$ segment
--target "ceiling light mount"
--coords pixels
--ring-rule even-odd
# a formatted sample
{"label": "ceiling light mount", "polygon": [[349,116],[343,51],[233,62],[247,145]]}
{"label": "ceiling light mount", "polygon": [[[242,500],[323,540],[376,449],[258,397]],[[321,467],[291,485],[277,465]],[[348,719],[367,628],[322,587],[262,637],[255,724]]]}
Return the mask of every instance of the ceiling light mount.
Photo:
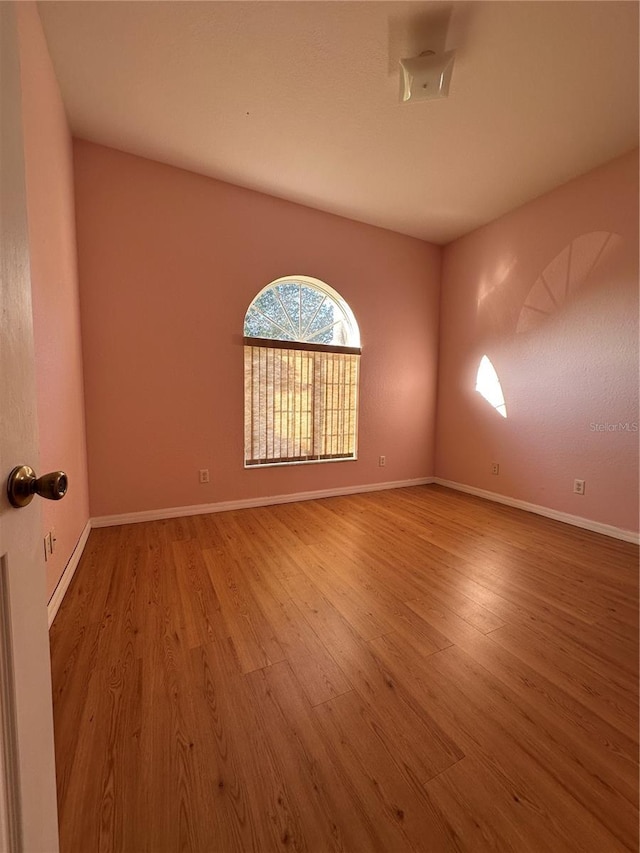
{"label": "ceiling light mount", "polygon": [[425,50],[419,56],[400,60],[400,102],[430,100],[448,97],[455,56],[454,50],[438,54],[431,50]]}

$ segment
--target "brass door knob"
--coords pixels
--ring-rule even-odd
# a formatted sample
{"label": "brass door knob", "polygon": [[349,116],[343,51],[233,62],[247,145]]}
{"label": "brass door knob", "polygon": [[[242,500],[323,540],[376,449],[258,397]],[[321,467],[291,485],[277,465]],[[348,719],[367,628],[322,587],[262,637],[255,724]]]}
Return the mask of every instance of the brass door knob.
{"label": "brass door knob", "polygon": [[60,471],[51,472],[38,478],[31,467],[25,465],[14,468],[9,476],[7,484],[7,495],[12,506],[19,508],[29,505],[35,493],[48,500],[60,500],[66,495],[68,488],[68,477],[64,472]]}

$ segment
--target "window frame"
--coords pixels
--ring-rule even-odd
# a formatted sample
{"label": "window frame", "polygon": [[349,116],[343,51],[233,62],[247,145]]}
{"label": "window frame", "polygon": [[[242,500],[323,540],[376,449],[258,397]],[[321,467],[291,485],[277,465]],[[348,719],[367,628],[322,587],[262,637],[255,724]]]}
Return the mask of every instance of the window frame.
{"label": "window frame", "polygon": [[[255,295],[245,313],[245,332],[243,336],[245,367],[244,419],[244,469],[253,469],[334,462],[358,461],[360,362],[361,351],[359,327],[351,308],[341,295],[323,281],[307,276],[290,275],[278,278],[265,286]],[[253,382],[254,354],[250,352],[251,366],[247,374],[248,348],[280,349],[296,351],[354,356],[359,356],[354,367],[353,362],[345,362],[344,369],[350,371],[355,370],[353,410],[345,396],[341,408],[337,408],[338,420],[348,412],[353,424],[353,429],[337,433],[326,432],[326,426],[318,437],[312,429],[313,444],[335,440],[352,441],[353,451],[349,456],[341,454],[284,459],[275,457],[272,462],[267,456],[263,461],[251,461],[247,454],[247,424],[252,431],[256,419],[256,413],[268,423],[270,417],[275,418],[275,411],[256,409],[252,403],[249,407],[249,399],[253,392],[248,392],[247,381]],[[275,289],[279,284],[293,284],[315,290],[337,305],[343,317],[348,345],[317,343],[312,341],[290,340],[279,338],[269,338],[246,335],[247,320],[256,303],[265,292]],[[313,404],[325,393],[329,383],[325,381],[320,387],[312,386]],[[270,436],[275,448],[275,435],[273,424],[270,430],[265,426],[265,444],[268,452]],[[288,316],[280,292],[275,292]],[[304,436],[294,434],[293,441],[302,441]],[[351,393],[351,386],[346,385],[343,394]],[[269,386],[265,386],[265,395],[268,399]],[[251,451],[256,449],[252,439]],[[282,443],[282,434],[277,437]]]}

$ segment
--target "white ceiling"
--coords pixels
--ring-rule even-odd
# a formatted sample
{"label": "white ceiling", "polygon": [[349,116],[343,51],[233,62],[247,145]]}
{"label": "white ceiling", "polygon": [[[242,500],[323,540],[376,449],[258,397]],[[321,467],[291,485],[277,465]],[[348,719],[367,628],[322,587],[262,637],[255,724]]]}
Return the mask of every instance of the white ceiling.
{"label": "white ceiling", "polygon": [[[638,145],[638,4],[634,2],[341,2],[276,2],[43,2],[38,5],[74,135],[436,243],[445,243],[573,177]],[[398,59],[446,47],[458,51],[448,100],[399,104]]]}

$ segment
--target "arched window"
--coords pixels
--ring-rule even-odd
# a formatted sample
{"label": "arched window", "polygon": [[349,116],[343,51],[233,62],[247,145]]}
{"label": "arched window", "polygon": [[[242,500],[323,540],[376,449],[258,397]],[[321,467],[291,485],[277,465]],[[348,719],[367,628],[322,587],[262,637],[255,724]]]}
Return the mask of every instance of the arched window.
{"label": "arched window", "polygon": [[268,465],[357,459],[357,419],[360,340],[358,325],[349,306],[336,291],[320,280],[304,276],[290,276],[273,281],[258,293],[247,310],[244,323],[245,365],[245,467]]}

